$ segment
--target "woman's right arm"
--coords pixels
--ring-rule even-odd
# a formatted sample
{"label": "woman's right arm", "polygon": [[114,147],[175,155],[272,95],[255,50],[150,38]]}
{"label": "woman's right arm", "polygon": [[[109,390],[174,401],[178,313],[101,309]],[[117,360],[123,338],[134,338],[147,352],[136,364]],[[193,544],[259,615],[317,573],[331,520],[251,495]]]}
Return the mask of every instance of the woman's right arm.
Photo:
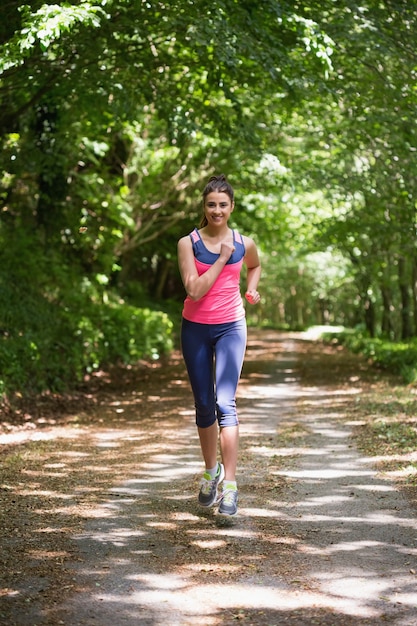
{"label": "woman's right arm", "polygon": [[178,259],[180,274],[187,294],[192,300],[197,301],[206,294],[213,285],[233,252],[233,245],[226,243],[222,243],[220,255],[213,265],[203,274],[199,276],[196,268],[191,239],[188,235],[179,240],[178,245]]}

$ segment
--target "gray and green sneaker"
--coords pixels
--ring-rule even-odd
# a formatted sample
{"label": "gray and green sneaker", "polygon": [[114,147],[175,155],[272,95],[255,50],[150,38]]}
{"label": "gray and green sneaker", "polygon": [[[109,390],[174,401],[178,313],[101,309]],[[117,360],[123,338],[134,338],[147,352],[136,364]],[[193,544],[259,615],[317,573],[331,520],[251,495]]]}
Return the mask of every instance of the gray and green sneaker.
{"label": "gray and green sneaker", "polygon": [[219,514],[223,516],[233,516],[237,514],[238,491],[234,486],[231,486],[226,483],[224,486],[218,511]]}
{"label": "gray and green sneaker", "polygon": [[199,494],[198,497],[199,504],[206,507],[209,507],[216,503],[218,493],[217,489],[219,484],[224,478],[224,468],[222,464],[218,463],[217,471],[215,477],[211,478],[210,474],[206,472],[204,473],[201,481]]}

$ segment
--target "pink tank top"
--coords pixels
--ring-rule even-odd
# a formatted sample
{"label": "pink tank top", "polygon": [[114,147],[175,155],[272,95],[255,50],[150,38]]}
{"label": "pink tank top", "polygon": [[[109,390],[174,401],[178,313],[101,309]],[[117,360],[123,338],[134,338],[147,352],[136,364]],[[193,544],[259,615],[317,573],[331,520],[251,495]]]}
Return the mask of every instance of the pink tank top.
{"label": "pink tank top", "polygon": [[[188,295],[184,302],[183,317],[190,321],[205,324],[218,324],[236,321],[245,317],[245,311],[240,290],[240,276],[245,254],[245,248],[242,237],[237,231],[233,231],[233,238],[235,250],[211,288],[203,297],[194,302]],[[206,272],[215,261],[219,258],[219,254],[212,253],[205,246],[197,229],[194,229],[190,235],[192,242],[195,259],[196,268],[199,276]]]}

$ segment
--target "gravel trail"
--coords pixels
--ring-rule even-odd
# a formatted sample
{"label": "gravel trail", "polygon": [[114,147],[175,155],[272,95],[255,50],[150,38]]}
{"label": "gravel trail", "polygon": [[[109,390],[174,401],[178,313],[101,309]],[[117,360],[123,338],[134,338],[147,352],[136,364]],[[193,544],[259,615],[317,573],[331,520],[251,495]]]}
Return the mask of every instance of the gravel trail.
{"label": "gravel trail", "polygon": [[[261,626],[293,625],[352,626],[412,626],[417,623],[417,515],[404,496],[389,480],[376,473],[372,460],[358,453],[351,436],[353,425],[342,411],[361,391],[360,379],[347,384],[305,383],[302,374],[311,344],[307,335],[269,333],[252,333],[238,399],[241,424],[240,504],[238,517],[228,522],[195,503],[202,463],[193,420],[192,402],[181,365],[172,373],[172,381],[161,389],[147,428],[133,420],[137,405],[124,398],[125,427],[101,429],[96,436],[98,466],[101,453],[123,444],[126,449],[125,463],[130,467],[130,478],[119,481],[116,472],[112,485],[88,514],[83,528],[73,538],[77,556],[69,565],[72,590],[53,611],[55,623],[70,626],[165,626],[220,626],[246,623]],[[29,613],[18,621],[19,626],[43,624],[42,617]],[[175,415],[170,410],[158,416],[158,405],[166,401],[176,406]]]}

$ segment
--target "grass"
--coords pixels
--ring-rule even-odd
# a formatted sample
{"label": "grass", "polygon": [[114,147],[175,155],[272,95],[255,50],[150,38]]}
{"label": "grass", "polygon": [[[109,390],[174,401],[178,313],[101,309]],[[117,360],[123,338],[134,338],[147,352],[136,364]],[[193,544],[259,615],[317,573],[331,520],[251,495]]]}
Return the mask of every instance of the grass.
{"label": "grass", "polygon": [[356,408],[358,413],[361,417],[362,423],[355,428],[355,438],[359,449],[365,454],[375,458],[378,469],[389,474],[399,482],[413,487],[417,487],[417,403],[416,390],[412,387],[406,385],[393,387],[386,385],[378,385],[378,387],[359,400]]}

